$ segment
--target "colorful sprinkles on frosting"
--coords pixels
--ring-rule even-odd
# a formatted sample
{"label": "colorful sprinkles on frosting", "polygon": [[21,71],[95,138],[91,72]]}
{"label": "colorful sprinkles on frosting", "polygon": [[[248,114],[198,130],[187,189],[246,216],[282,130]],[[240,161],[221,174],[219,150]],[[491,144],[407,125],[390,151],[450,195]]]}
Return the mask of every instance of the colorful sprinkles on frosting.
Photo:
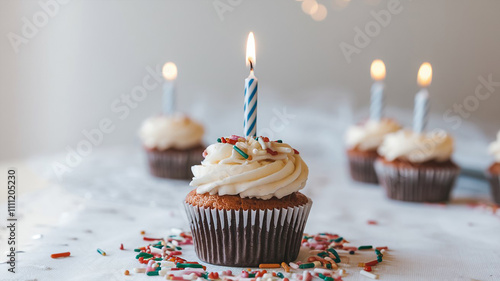
{"label": "colorful sprinkles on frosting", "polygon": [[[217,138],[217,143],[221,143],[233,145],[233,149],[240,155],[245,159],[252,160],[252,153],[256,154],[260,152],[259,150],[255,151],[248,151],[249,147],[247,145],[249,141],[254,140],[258,142],[261,146],[262,150],[266,152],[272,156],[276,156],[281,153],[290,153],[292,150],[294,154],[300,154],[296,149],[280,146],[275,147],[274,143],[281,144],[284,142],[281,140],[270,141],[268,137],[251,137],[245,138],[240,136],[234,135],[229,136],[231,137],[223,137]],[[203,157],[207,157],[207,152],[206,149],[203,153]]]}
{"label": "colorful sprinkles on frosting", "polygon": [[245,269],[238,273],[227,270],[219,272],[208,272],[205,266],[195,261],[189,261],[181,257],[182,253],[182,247],[194,245],[191,233],[175,230],[178,234],[168,236],[166,239],[144,237],[146,241],[153,241],[153,243],[133,250],[137,253],[135,258],[141,265],[131,271],[126,270],[123,275],[130,275],[132,271],[136,274],[144,274],[148,276],[160,276],[168,280],[186,281],[191,280],[201,281],[206,280],[239,281],[311,281],[319,279],[326,281],[341,281],[349,275],[348,271],[340,266],[350,268],[350,258],[343,253],[354,254],[358,251],[363,252],[367,250],[374,251],[374,254],[369,254],[371,258],[357,264],[362,269],[358,272],[367,278],[378,279],[377,268],[383,261],[383,256],[389,248],[385,246],[375,247],[369,245],[353,246],[344,238],[336,234],[324,233],[313,235],[304,234],[302,241],[302,247],[309,248],[309,256],[306,262],[299,261],[286,263],[266,264],[260,264],[258,269]]}

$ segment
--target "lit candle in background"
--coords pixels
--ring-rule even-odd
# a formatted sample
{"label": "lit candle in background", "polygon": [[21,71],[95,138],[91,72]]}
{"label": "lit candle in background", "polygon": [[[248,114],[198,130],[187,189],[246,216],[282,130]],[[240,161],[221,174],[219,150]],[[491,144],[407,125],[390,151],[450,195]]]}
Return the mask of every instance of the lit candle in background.
{"label": "lit candle in background", "polygon": [[250,72],[249,77],[245,79],[244,112],[244,133],[245,137],[250,136],[256,137],[257,104],[258,81],[254,74],[254,67],[256,59],[255,50],[255,41],[253,32],[250,32],[247,42],[246,55],[246,62],[247,66],[250,66]]}
{"label": "lit candle in background", "polygon": [[429,102],[429,93],[427,87],[431,84],[432,80],[432,68],[429,62],[424,62],[420,67],[418,73],[418,77],[417,81],[419,85],[422,89],[419,91],[415,97],[414,120],[413,129],[415,133],[422,133],[426,126],[428,120]]}
{"label": "lit candle in background", "polygon": [[172,115],[175,111],[175,99],[176,101],[175,92],[175,82],[177,75],[177,69],[176,65],[172,62],[168,62],[162,67],[162,72],[163,76],[166,80],[163,85],[163,111],[164,115]]}
{"label": "lit candle in background", "polygon": [[384,105],[384,95],[383,91],[384,89],[384,85],[383,81],[386,75],[386,70],[384,62],[381,60],[374,60],[371,65],[370,71],[372,79],[375,81],[371,88],[371,94],[370,115],[370,119],[374,121],[380,121],[383,116]]}

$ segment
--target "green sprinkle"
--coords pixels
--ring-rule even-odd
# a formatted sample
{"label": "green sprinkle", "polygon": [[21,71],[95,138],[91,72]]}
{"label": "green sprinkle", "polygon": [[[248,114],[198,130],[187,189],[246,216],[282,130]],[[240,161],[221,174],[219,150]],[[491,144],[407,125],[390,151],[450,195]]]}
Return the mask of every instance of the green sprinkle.
{"label": "green sprinkle", "polygon": [[283,143],[283,141],[281,140],[277,140],[278,143]]}
{"label": "green sprinkle", "polygon": [[337,243],[338,243],[342,241],[343,239],[343,237],[339,237],[339,238],[332,240]]}
{"label": "green sprinkle", "polygon": [[307,263],[299,265],[300,270],[301,269],[314,268],[315,266],[315,264],[313,263]]}
{"label": "green sprinkle", "polygon": [[332,267],[333,266],[329,263],[326,264],[327,269],[331,269]]}
{"label": "green sprinkle", "polygon": [[134,249],[134,252],[141,252],[141,249]]}
{"label": "green sprinkle", "polygon": [[153,255],[145,252],[143,252],[139,253],[136,257],[136,259],[140,259],[138,258],[142,257],[146,259],[153,257]]}
{"label": "green sprinkle", "polygon": [[326,276],[320,273],[318,275],[319,278],[324,279],[325,277]]}
{"label": "green sprinkle", "polygon": [[[328,251],[334,255],[336,259],[335,260],[335,262],[338,262],[336,263],[340,262],[340,258],[340,257],[336,251],[337,250],[332,249],[334,248],[329,248]],[[338,259],[339,261],[336,261]]]}
{"label": "green sprinkle", "polygon": [[204,273],[200,275],[202,276],[201,277],[205,278],[203,279],[208,279],[208,273]]}
{"label": "green sprinkle", "polygon": [[362,246],[360,246],[359,245],[358,250],[368,250],[373,248],[373,246],[371,245],[366,245]]}
{"label": "green sprinkle", "polygon": [[333,281],[335,280],[331,277],[325,277],[324,280],[327,281]]}
{"label": "green sprinkle", "polygon": [[259,137],[256,137],[255,140],[258,141]]}
{"label": "green sprinkle", "polygon": [[255,277],[255,273],[249,273],[248,276],[248,278],[254,278]]}
{"label": "green sprinkle", "polygon": [[248,159],[248,155],[240,149],[235,145],[233,145],[233,149],[237,151],[243,158]]}
{"label": "green sprinkle", "polygon": [[317,256],[322,257],[322,258],[329,255],[328,254],[327,252],[321,252],[317,254]]}
{"label": "green sprinkle", "polygon": [[160,258],[156,258],[153,260],[158,261],[162,261],[164,259]]}
{"label": "green sprinkle", "polygon": [[182,248],[178,246],[176,246],[176,250],[182,250]]}
{"label": "green sprinkle", "polygon": [[280,272],[278,272],[277,275],[277,277],[282,278],[284,278],[284,275]]}
{"label": "green sprinkle", "polygon": [[377,259],[378,262],[382,262],[383,260],[381,256],[378,256]]}
{"label": "green sprinkle", "polygon": [[147,272],[147,275],[150,276],[158,276],[159,274],[159,272],[157,271],[151,271]]}
{"label": "green sprinkle", "polygon": [[221,138],[218,138],[217,141],[219,143],[221,143]]}
{"label": "green sprinkle", "polygon": [[381,250],[375,249],[375,252],[377,256],[383,256],[381,252],[379,251]]}
{"label": "green sprinkle", "polygon": [[188,264],[178,263],[176,264],[177,268],[202,268],[204,267],[200,264]]}

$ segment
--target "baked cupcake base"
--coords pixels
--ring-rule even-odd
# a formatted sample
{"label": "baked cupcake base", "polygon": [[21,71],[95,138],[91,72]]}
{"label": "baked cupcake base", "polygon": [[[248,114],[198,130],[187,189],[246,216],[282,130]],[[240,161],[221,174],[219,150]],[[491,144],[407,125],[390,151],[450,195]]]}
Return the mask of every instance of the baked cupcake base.
{"label": "baked cupcake base", "polygon": [[371,151],[363,151],[356,149],[348,149],[347,153],[349,164],[350,173],[353,180],[360,182],[370,183],[377,184],[378,180],[375,170],[374,165],[375,160],[379,157],[378,153],[375,150]]}
{"label": "baked cupcake base", "polygon": [[194,176],[191,171],[191,167],[200,163],[203,159],[202,154],[205,148],[204,146],[200,145],[195,147],[184,150],[174,149],[161,150],[145,148],[146,150],[150,173],[156,177],[176,179],[190,179]]}
{"label": "baked cupcake base", "polygon": [[204,194],[197,194],[194,189],[186,196],[185,206],[194,240],[194,244],[197,255],[202,260],[212,264],[228,266],[249,267],[255,267],[262,263],[274,263],[289,262],[295,260],[299,252],[303,233],[309,212],[313,202],[301,193],[297,192],[280,199],[274,197],[268,200],[264,200],[228,195],[223,196]]}
{"label": "baked cupcake base", "polygon": [[492,198],[493,200],[496,204],[500,204],[500,163],[494,163],[494,164],[490,166],[487,172],[487,177],[490,184]]}
{"label": "baked cupcake base", "polygon": [[375,167],[380,183],[384,188],[388,198],[396,200],[416,202],[441,202],[449,200],[450,194],[456,179],[460,172],[460,168],[451,161],[443,162],[436,162],[432,161],[419,164],[398,160],[392,161],[388,161],[381,157],[375,161]]}

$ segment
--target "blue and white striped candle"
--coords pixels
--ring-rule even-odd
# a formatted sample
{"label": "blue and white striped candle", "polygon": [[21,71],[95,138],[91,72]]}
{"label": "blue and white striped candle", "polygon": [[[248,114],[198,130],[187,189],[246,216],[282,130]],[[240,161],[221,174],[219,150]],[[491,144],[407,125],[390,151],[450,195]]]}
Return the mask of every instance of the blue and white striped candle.
{"label": "blue and white striped candle", "polygon": [[247,42],[246,59],[247,65],[250,65],[250,75],[245,80],[244,108],[244,133],[245,137],[251,136],[256,138],[257,132],[257,111],[258,81],[254,74],[253,68],[255,63],[255,41],[253,32],[250,32]]}
{"label": "blue and white striped candle", "polygon": [[384,85],[383,81],[385,78],[386,73],[385,64],[380,60],[374,60],[371,65],[370,71],[372,79],[375,81],[372,86],[371,89],[370,117],[370,119],[377,122],[381,120],[383,116],[383,114],[385,103],[383,89],[384,91]]}
{"label": "blue and white striped candle", "polygon": [[428,120],[429,104],[429,93],[427,87],[431,84],[432,80],[432,68],[430,64],[426,62],[422,64],[419,70],[418,75],[418,83],[422,89],[419,91],[415,97],[414,119],[413,124],[413,131],[418,134],[423,133],[427,124]]}
{"label": "blue and white striped candle", "polygon": [[245,137],[250,136],[256,137],[257,107],[257,99],[258,85],[258,81],[255,76],[253,70],[251,70],[249,77],[245,79],[245,90],[244,113],[244,131]]}

